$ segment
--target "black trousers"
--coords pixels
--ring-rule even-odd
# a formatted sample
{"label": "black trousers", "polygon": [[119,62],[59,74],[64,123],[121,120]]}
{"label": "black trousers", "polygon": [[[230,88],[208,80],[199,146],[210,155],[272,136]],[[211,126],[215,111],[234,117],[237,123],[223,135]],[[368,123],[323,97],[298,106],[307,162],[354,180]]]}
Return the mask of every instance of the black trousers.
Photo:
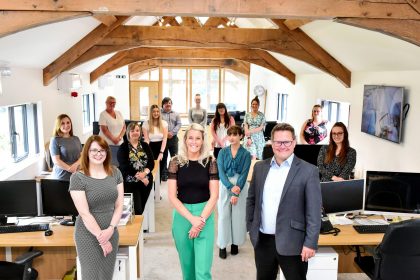
{"label": "black trousers", "polygon": [[306,275],[308,267],[308,262],[302,262],[300,255],[296,256],[283,256],[278,254],[275,245],[275,236],[264,234],[260,232],[258,245],[254,249],[257,274],[257,280],[273,280],[277,279],[277,275],[280,267],[284,275],[287,280],[306,280]]}
{"label": "black trousers", "polygon": [[141,181],[137,182],[124,182],[124,192],[127,193],[131,193],[133,194],[134,206],[135,214],[138,215],[142,215],[145,208],[146,203],[151,191],[153,183],[153,178],[150,174],[149,176],[149,183],[146,187]]}
{"label": "black trousers", "polygon": [[172,157],[178,154],[178,138],[175,134],[170,140],[168,137],[166,147],[162,160],[161,164],[163,167],[162,171],[161,176],[166,174],[167,176],[168,172],[167,166],[168,156],[169,152],[171,157]]}
{"label": "black trousers", "polygon": [[[150,144],[149,145],[152,151],[154,158],[154,160],[158,160],[157,159],[160,153],[161,149],[162,141],[157,141],[159,142],[150,142]],[[164,162],[163,160],[165,152],[167,152],[167,148],[166,146],[163,155],[162,160],[163,161],[159,162],[159,167],[160,173],[158,174],[163,174]]]}

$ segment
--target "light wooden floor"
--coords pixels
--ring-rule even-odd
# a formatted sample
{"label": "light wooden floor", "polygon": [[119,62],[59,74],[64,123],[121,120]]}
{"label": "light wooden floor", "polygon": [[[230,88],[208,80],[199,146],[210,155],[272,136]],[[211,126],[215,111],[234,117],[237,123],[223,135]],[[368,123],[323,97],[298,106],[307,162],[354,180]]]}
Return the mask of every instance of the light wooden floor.
{"label": "light wooden floor", "polygon": [[[171,234],[172,208],[169,203],[167,197],[167,187],[165,182],[162,186],[162,201],[156,204],[156,233],[145,233],[144,256],[144,270],[145,280],[176,280],[182,278],[178,257]],[[212,272],[213,279],[218,280],[222,280],[226,279],[231,280],[250,280],[255,279],[255,269],[253,249],[248,239],[245,245],[239,248],[239,254],[235,256],[228,255],[227,259],[223,260],[218,257],[218,249],[215,244]],[[370,279],[366,275],[357,273],[342,273],[338,275],[338,280],[366,280]]]}

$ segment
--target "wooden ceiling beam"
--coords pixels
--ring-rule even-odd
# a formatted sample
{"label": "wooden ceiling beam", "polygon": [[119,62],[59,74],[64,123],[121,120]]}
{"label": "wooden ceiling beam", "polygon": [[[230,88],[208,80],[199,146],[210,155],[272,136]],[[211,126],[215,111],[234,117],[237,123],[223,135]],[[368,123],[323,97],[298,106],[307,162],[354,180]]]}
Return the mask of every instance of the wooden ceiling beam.
{"label": "wooden ceiling beam", "polygon": [[420,2],[416,0],[406,0],[407,4],[408,4],[415,10],[420,14]]}
{"label": "wooden ceiling beam", "polygon": [[300,29],[290,30],[288,28],[284,23],[284,20],[272,19],[273,22],[278,26],[280,30],[287,33],[289,37],[302,47],[304,51],[305,51],[328,70],[326,72],[335,77],[342,82],[344,86],[349,87],[351,86],[351,72],[320,46]]}
{"label": "wooden ceiling beam", "polygon": [[223,25],[223,21],[222,19],[224,18],[218,17],[210,17],[210,19],[209,17],[205,23],[204,23],[203,27],[209,27],[216,28],[220,25]]}
{"label": "wooden ceiling beam", "polygon": [[250,63],[244,61],[233,59],[195,59],[183,58],[181,59],[155,59],[145,60],[133,63],[129,65],[129,71],[130,75],[143,72],[143,71],[159,67],[217,67],[230,69],[249,76],[250,70]]}
{"label": "wooden ceiling beam", "polygon": [[165,26],[168,24],[172,26],[180,26],[180,25],[176,19],[172,16],[166,16],[162,17],[163,21],[162,21],[161,25],[159,23],[159,21],[157,21],[152,25],[155,26]]}
{"label": "wooden ceiling beam", "polygon": [[[209,48],[205,49],[193,48],[158,48],[141,47],[122,51],[113,56],[92,72],[90,74],[90,79],[91,83],[103,75],[109,72],[129,64],[144,60],[159,58],[166,58],[177,59],[181,58],[198,59],[206,58],[207,59],[236,59],[245,61],[256,64],[271,70],[287,78],[289,78],[283,74],[283,69],[277,69],[262,59],[258,51],[260,50],[234,49],[225,49]],[[294,80],[289,81],[294,83]]]}
{"label": "wooden ceiling beam", "polygon": [[93,14],[93,17],[98,20],[102,23],[107,26],[111,26],[113,23],[117,21],[117,17],[113,15],[95,14]]}
{"label": "wooden ceiling beam", "polygon": [[334,21],[344,24],[375,31],[395,37],[399,39],[404,40],[415,45],[420,46],[420,20],[398,20],[376,19],[368,19],[346,18],[339,18]]}
{"label": "wooden ceiling beam", "polygon": [[105,36],[110,32],[125,22],[130,18],[126,16],[118,17],[118,20],[110,26],[108,26],[101,24],[92,31],[78,42],[74,45],[62,55],[50,64],[45,68],[43,70],[43,84],[46,86],[57,76],[66,69],[71,64],[87,51],[100,41]]}
{"label": "wooden ceiling beam", "polygon": [[312,22],[312,20],[308,19],[286,19],[284,22],[284,23],[289,29],[290,30],[294,30],[301,27],[302,26],[310,22]]}
{"label": "wooden ceiling beam", "polygon": [[409,19],[420,20],[420,15],[411,7],[413,0],[391,0],[371,1],[349,0],[319,0],[315,1],[307,0],[303,1],[287,0],[280,1],[262,0],[209,0],[195,1],[175,0],[167,1],[145,0],[140,1],[128,0],[115,1],[111,0],[62,0],[58,1],[44,0],[31,1],[23,0],[0,0],[0,6],[2,10],[10,10],[80,12],[87,12],[117,15],[162,15],[185,16],[232,17],[294,18],[325,19],[330,19],[338,17],[347,17],[397,19]]}
{"label": "wooden ceiling beam", "polygon": [[280,53],[294,58],[307,63],[339,79],[346,87],[350,87],[351,79],[351,73],[342,65],[318,45],[308,36],[300,30],[289,30],[281,21],[277,20],[282,27],[281,29],[218,28],[163,27],[133,26],[120,26],[103,39],[98,45],[126,46],[126,48],[143,46],[158,47],[173,47],[204,48],[208,47],[223,48],[227,48],[260,49]]}
{"label": "wooden ceiling beam", "polygon": [[270,65],[274,68],[278,70],[277,71],[282,73],[282,77],[283,76],[294,84],[295,84],[295,80],[296,78],[295,74],[279,61],[269,53],[265,51],[260,50],[256,50],[257,54],[263,59]]}
{"label": "wooden ceiling beam", "polygon": [[0,11],[0,38],[4,36],[8,35],[28,29],[46,24],[72,19],[89,16],[92,14],[88,12],[55,12],[33,11]]}
{"label": "wooden ceiling beam", "polygon": [[197,20],[195,17],[180,17],[182,18],[182,22],[181,26],[196,27],[201,27],[201,25]]}
{"label": "wooden ceiling beam", "polygon": [[289,38],[289,33],[278,29],[225,28],[201,28],[179,27],[128,26],[120,26],[104,38],[98,45],[104,45],[115,46],[120,45],[126,48],[143,46],[158,47],[188,47],[192,48],[203,47],[227,48],[260,49],[276,52],[286,55],[305,62],[323,71],[329,71],[319,61],[315,59],[297,43]]}

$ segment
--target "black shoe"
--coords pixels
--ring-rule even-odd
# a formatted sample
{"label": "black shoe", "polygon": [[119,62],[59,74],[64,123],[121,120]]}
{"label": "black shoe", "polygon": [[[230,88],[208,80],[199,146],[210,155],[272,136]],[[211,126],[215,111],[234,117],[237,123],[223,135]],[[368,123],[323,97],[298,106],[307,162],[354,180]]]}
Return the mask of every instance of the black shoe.
{"label": "black shoe", "polygon": [[168,179],[168,175],[162,175],[161,180],[162,181],[167,181]]}
{"label": "black shoe", "polygon": [[232,244],[231,247],[231,255],[237,255],[238,253],[238,246],[234,244]]}
{"label": "black shoe", "polygon": [[222,259],[226,259],[227,255],[227,253],[226,248],[222,249],[219,249],[219,257]]}

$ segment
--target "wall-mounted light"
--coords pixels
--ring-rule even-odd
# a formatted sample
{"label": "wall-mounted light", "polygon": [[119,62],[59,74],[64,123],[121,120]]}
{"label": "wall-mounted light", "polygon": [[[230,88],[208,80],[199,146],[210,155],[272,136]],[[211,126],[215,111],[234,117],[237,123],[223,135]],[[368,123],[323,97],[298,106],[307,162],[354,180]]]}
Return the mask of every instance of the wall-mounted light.
{"label": "wall-mounted light", "polygon": [[3,77],[8,77],[12,75],[12,72],[10,67],[5,66],[1,66],[0,69],[0,76]]}

